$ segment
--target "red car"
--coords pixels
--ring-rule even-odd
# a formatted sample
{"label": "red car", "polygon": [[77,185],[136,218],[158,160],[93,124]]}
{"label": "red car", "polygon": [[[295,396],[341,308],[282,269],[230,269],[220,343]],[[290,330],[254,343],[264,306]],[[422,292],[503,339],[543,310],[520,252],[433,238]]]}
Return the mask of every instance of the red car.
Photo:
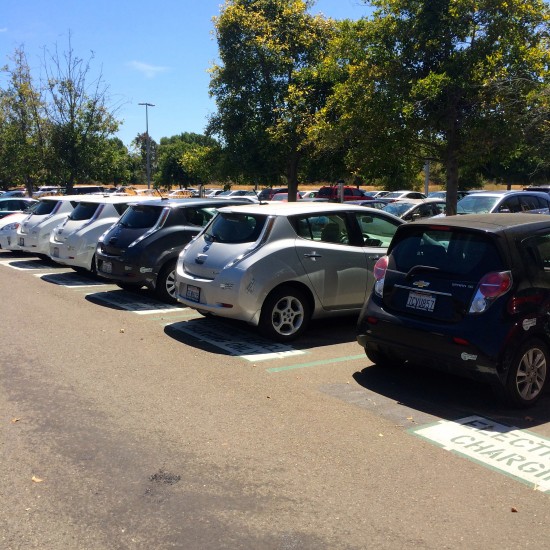
{"label": "red car", "polygon": [[[339,201],[339,186],[326,186],[320,188],[318,193],[317,198],[323,198],[335,202]],[[357,188],[353,187],[345,186],[343,189],[343,201],[365,199],[365,192]]]}

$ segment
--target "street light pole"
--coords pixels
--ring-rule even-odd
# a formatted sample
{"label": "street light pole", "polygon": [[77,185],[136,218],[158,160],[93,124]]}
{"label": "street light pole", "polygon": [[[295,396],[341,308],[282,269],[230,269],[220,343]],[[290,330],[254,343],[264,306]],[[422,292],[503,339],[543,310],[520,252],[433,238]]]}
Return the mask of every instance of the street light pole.
{"label": "street light pole", "polygon": [[149,103],[145,102],[143,103],[139,103],[140,106],[146,106],[146,137],[147,141],[146,146],[146,160],[147,182],[147,188],[150,189],[150,177],[151,173],[150,166],[150,139],[148,129],[148,107],[153,107],[156,105]]}

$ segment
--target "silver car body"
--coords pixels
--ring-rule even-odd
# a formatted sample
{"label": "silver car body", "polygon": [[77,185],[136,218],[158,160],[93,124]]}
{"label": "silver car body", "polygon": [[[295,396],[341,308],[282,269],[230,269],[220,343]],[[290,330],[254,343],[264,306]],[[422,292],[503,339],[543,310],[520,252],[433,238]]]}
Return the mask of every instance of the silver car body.
{"label": "silver car body", "polygon": [[152,198],[146,195],[138,196],[85,195],[70,214],[51,232],[49,243],[49,255],[51,259],[60,264],[83,269],[94,272],[94,254],[100,236],[108,230],[119,218],[129,204],[146,201]]}
{"label": "silver car body", "polygon": [[[373,283],[372,269],[378,258],[384,255],[397,226],[405,222],[390,214],[361,206],[331,203],[296,202],[291,203],[281,202],[223,208],[179,256],[176,275],[178,301],[197,310],[258,325],[265,299],[279,287],[299,289],[308,299],[312,318],[317,318],[359,311]],[[228,223],[234,218],[257,222],[258,230],[249,238],[239,239],[238,234],[245,224],[236,223],[226,243],[221,235],[212,236],[217,224]],[[339,232],[329,237],[327,230],[340,223]]]}

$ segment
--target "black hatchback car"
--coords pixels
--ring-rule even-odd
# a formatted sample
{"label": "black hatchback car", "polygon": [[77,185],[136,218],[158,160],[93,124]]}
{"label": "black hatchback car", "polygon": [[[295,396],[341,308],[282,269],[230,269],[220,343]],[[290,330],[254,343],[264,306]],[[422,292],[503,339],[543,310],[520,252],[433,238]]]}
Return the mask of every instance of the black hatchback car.
{"label": "black hatchback car", "polygon": [[246,200],[234,199],[170,199],[164,198],[141,202],[130,206],[121,217],[99,240],[96,250],[97,275],[113,281],[120,287],[126,290],[137,290],[145,286],[153,290],[160,300],[170,303],[175,303],[175,269],[178,255],[189,242],[211,220],[219,207],[240,204],[248,204]]}
{"label": "black hatchback car", "polygon": [[544,390],[550,366],[550,216],[535,214],[481,214],[438,218],[409,223],[399,227],[385,256],[378,260],[374,268],[375,281],[372,293],[359,316],[357,338],[371,361],[378,364],[390,362],[420,364],[480,379],[493,385],[509,404],[528,407],[539,399]]}

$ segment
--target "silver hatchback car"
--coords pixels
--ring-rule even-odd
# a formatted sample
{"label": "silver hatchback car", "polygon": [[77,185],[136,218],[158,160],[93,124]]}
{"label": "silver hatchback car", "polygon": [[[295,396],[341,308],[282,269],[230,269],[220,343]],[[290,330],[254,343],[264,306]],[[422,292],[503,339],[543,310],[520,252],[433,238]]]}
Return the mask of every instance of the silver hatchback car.
{"label": "silver hatchback car", "polygon": [[311,319],[359,312],[373,284],[373,265],[385,253],[398,226],[404,223],[400,218],[378,210],[355,205],[307,202],[303,203],[276,203],[228,207],[223,208],[180,254],[177,265],[176,278],[178,301],[202,313],[241,320],[258,326],[263,334],[271,339],[282,342],[293,340],[303,332]]}

